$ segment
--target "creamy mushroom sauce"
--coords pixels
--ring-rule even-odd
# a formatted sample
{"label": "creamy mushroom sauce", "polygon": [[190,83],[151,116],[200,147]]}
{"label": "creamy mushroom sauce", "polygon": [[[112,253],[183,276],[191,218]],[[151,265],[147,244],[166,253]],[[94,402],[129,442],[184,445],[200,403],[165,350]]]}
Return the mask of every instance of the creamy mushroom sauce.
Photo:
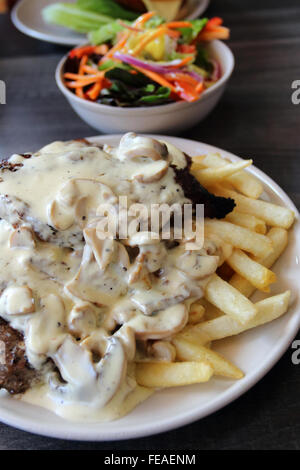
{"label": "creamy mushroom sauce", "polygon": [[2,170],[0,188],[0,284],[1,288],[0,315],[24,335],[27,357],[31,365],[40,372],[41,384],[34,386],[22,396],[23,400],[49,408],[58,414],[72,420],[111,420],[124,415],[153,392],[137,385],[135,379],[134,361],[151,359],[174,360],[174,350],[168,339],[187,324],[190,304],[202,297],[203,287],[218,266],[220,251],[216,240],[209,240],[201,250],[186,251],[184,240],[172,247],[160,239],[151,241],[145,233],[139,233],[128,240],[111,239],[101,240],[97,237],[97,208],[102,201],[117,205],[119,195],[127,196],[129,205],[136,202],[148,205],[152,203],[183,204],[188,202],[181,187],[175,181],[172,165],[182,168],[186,166],[186,159],[182,152],[171,145],[130,133],[125,135],[116,149],[107,146],[102,149],[82,141],[54,142],[31,156],[13,155],[8,162],[16,165],[17,171]]}

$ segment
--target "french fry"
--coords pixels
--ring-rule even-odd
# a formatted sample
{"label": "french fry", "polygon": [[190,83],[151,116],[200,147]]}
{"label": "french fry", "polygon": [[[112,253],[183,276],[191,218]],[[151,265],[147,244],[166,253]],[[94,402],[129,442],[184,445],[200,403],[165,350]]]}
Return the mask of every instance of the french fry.
{"label": "french fry", "polygon": [[204,224],[205,231],[212,232],[216,234],[226,242],[231,244],[236,247],[251,253],[256,256],[260,257],[268,255],[272,252],[272,241],[264,235],[252,231],[244,227],[238,226],[226,221],[222,220],[205,219],[205,226]]}
{"label": "french fry", "polygon": [[257,311],[256,316],[245,325],[242,325],[237,321],[227,315],[224,315],[213,320],[207,321],[191,327],[186,332],[185,337],[191,339],[194,335],[194,342],[197,337],[212,341],[239,334],[245,331],[272,321],[278,318],[286,312],[289,305],[290,295],[290,291],[283,292],[284,293],[267,298],[255,304]]}
{"label": "french fry", "polygon": [[227,243],[220,237],[215,233],[207,231],[206,229],[205,235],[205,239],[214,243],[218,246],[220,247],[219,257],[220,257],[218,266],[219,265],[220,267],[232,253],[233,249],[234,249],[231,243]]}
{"label": "french fry", "polygon": [[230,213],[226,216],[225,220],[234,224],[237,225],[247,228],[258,233],[265,234],[267,230],[266,224],[263,220],[256,217],[252,215],[243,213],[235,210],[234,211]]}
{"label": "french fry", "polygon": [[219,196],[234,198],[236,205],[236,209],[241,212],[253,215],[264,220],[268,225],[272,226],[281,227],[286,229],[290,228],[294,221],[295,215],[293,211],[287,208],[268,202],[260,200],[255,200],[238,193],[227,188],[222,187],[219,185],[213,188],[214,193]]}
{"label": "french fry", "polygon": [[[200,167],[203,167],[203,163],[202,165],[203,160],[207,158],[207,155],[205,154],[201,155],[193,156],[192,159],[192,168],[194,164],[198,164],[202,166]],[[207,166],[206,164],[205,166]]]}
{"label": "french fry", "polygon": [[209,381],[213,374],[213,368],[208,362],[197,362],[193,361],[191,362],[165,363],[139,363],[136,367],[136,379],[138,384],[146,387],[155,388],[162,388],[187,385]]}
{"label": "french fry", "polygon": [[198,345],[194,343],[190,342],[185,339],[175,337],[173,343],[175,346],[178,359],[182,361],[205,361],[211,364],[213,368],[216,375],[227,377],[234,379],[241,379],[244,375],[242,371],[237,367],[229,361],[219,354],[204,346]]}
{"label": "french fry", "polygon": [[[273,244],[273,251],[270,255],[262,257],[257,259],[257,261],[267,268],[271,268],[276,261],[280,256],[286,247],[288,242],[288,232],[284,229],[275,227],[271,228],[267,235],[271,240]],[[246,279],[238,274],[234,274],[229,282],[231,285],[237,289],[247,297],[251,296],[255,290],[255,287]]]}
{"label": "french fry", "polygon": [[276,275],[270,270],[261,264],[247,256],[244,252],[238,249],[235,249],[232,254],[227,260],[227,262],[232,269],[241,276],[248,280],[252,284],[257,288],[264,292],[269,292],[269,284],[276,282]]}
{"label": "french fry", "polygon": [[193,174],[202,185],[208,185],[216,183],[221,181],[236,173],[252,164],[252,160],[246,160],[241,162],[233,163],[229,163],[224,166],[220,166],[216,168],[209,168],[193,171]]}
{"label": "french fry", "polygon": [[196,324],[200,322],[203,318],[205,313],[205,309],[203,305],[198,302],[196,302],[191,305],[189,313],[188,324]]}
{"label": "french fry", "polygon": [[233,187],[246,196],[255,199],[259,198],[263,192],[263,187],[259,180],[254,177],[249,173],[244,172],[240,172],[233,175],[226,180],[231,183]]}
{"label": "french fry", "polygon": [[[230,182],[234,187],[243,194],[249,197],[256,199],[261,196],[263,191],[263,187],[259,180],[253,176],[249,172],[241,171],[226,178],[226,181]],[[204,167],[213,168],[221,166],[227,165],[231,162],[223,158],[218,154],[213,154],[211,153],[204,156],[194,157],[193,160],[193,165],[195,161],[195,163],[199,164],[198,168]]]}
{"label": "french fry", "polygon": [[257,310],[254,304],[228,283],[215,274],[214,274],[206,286],[205,291],[205,297],[208,301],[242,324],[248,323],[256,314]]}
{"label": "french fry", "polygon": [[203,300],[206,302],[205,309],[205,314],[204,316],[205,320],[210,320],[218,317],[225,314],[220,309],[213,305],[205,299]]}
{"label": "french fry", "polygon": [[[219,316],[224,315],[224,312],[223,312],[213,305],[207,300],[203,297],[197,301],[197,304],[201,304],[202,308],[203,306],[204,311],[203,318],[202,316],[201,321],[206,321],[215,318]],[[190,324],[190,322],[187,323]]]}
{"label": "french fry", "polygon": [[191,172],[193,173],[195,171],[200,170],[206,167],[202,164],[202,162],[206,157],[206,155],[200,155],[192,158]]}

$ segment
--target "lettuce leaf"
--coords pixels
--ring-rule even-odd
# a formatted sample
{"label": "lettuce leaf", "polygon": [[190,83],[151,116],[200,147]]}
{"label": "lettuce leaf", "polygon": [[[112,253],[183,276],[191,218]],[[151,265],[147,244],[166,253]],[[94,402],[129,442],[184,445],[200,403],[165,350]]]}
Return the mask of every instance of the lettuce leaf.
{"label": "lettuce leaf", "polygon": [[77,0],[76,5],[83,10],[87,10],[106,15],[116,19],[124,19],[130,21],[132,21],[137,18],[138,14],[124,8],[115,1],[113,0]]}
{"label": "lettuce leaf", "polygon": [[185,44],[189,44],[195,39],[205,26],[207,24],[208,20],[207,18],[203,18],[201,19],[191,20],[190,22],[192,23],[192,27],[180,28],[180,31],[182,36],[180,40],[181,43]]}

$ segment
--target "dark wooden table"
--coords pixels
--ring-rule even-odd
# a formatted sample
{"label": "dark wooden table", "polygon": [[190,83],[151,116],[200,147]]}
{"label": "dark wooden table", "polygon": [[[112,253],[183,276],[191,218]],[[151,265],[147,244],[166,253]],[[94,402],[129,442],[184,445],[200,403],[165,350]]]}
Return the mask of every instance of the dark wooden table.
{"label": "dark wooden table", "polygon": [[[300,106],[293,105],[291,99],[291,83],[300,77],[300,0],[250,0],[236,1],[212,0],[207,16],[220,15],[233,32],[229,43],[236,57],[236,68],[229,86],[221,102],[211,115],[200,125],[182,134],[182,136],[215,145],[243,156],[254,158],[256,165],[272,177],[289,195],[299,208],[300,200]],[[251,390],[226,408],[202,420],[174,431],[151,437],[129,441],[105,443],[91,443],[63,441],[37,436],[0,424],[0,449],[74,449],[135,450],[140,449],[157,450],[244,449],[300,449],[300,366],[293,365],[291,361],[292,349],[289,349],[272,371]],[[12,153],[34,150],[53,140],[95,135],[96,131],[84,124],[74,113],[56,87],[54,80],[55,65],[66,50],[62,47],[48,44],[26,37],[14,29],[8,17],[0,14],[0,78],[7,83],[7,105],[0,105],[0,156],[7,156]]]}

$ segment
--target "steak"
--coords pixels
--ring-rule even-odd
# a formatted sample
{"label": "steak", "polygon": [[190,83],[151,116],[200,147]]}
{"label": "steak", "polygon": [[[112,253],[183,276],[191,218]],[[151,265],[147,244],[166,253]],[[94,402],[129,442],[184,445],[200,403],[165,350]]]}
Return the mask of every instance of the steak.
{"label": "steak", "polygon": [[15,394],[24,393],[30,386],[33,380],[37,378],[37,372],[30,367],[25,355],[25,347],[22,334],[10,327],[6,321],[0,318],[0,388],[4,388],[11,394]]}
{"label": "steak", "polygon": [[232,212],[236,205],[234,200],[230,198],[220,197],[215,195],[202,186],[200,183],[190,172],[192,160],[189,156],[185,154],[187,164],[185,168],[181,169],[177,168],[175,165],[171,165],[175,173],[175,181],[182,187],[185,197],[191,200],[194,206],[197,204],[204,204],[204,217],[221,219],[226,217],[228,213]]}

